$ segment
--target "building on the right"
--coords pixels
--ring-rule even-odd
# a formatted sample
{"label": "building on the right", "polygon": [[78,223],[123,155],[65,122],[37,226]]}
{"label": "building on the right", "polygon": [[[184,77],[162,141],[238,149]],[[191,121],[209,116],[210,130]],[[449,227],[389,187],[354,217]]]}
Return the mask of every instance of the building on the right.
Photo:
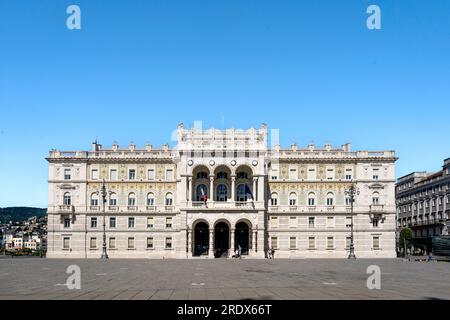
{"label": "building on the right", "polygon": [[431,244],[431,238],[438,236],[448,236],[450,227],[450,157],[444,161],[443,169],[435,173],[421,172],[414,172],[402,177],[398,179],[396,186],[397,226],[398,234],[405,228],[410,228],[413,233],[413,241],[417,244],[421,244],[428,249]]}

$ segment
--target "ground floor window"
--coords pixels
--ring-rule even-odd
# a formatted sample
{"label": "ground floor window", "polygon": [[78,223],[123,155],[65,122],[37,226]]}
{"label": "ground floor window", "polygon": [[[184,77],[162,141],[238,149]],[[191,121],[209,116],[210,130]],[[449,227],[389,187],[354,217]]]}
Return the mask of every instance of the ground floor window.
{"label": "ground floor window", "polygon": [[291,250],[294,249],[296,249],[297,245],[296,246],[297,238],[295,237],[290,237],[290,241],[289,246]]}
{"label": "ground floor window", "polygon": [[375,250],[379,250],[380,248],[380,237],[378,236],[373,236],[373,249]]}
{"label": "ground floor window", "polygon": [[63,249],[69,249],[70,247],[70,238],[68,237],[64,237],[63,240]]}
{"label": "ground floor window", "polygon": [[96,249],[97,247],[97,239],[96,237],[92,237],[91,239],[90,237],[90,249]]}
{"label": "ground floor window", "polygon": [[278,237],[271,237],[271,248],[274,249],[278,249]]}
{"label": "ground floor window", "polygon": [[311,250],[315,249],[315,237],[309,237],[308,240],[308,248]]}
{"label": "ground floor window", "polygon": [[327,249],[330,250],[334,249],[334,237],[330,237],[332,236],[328,237],[327,238]]}
{"label": "ground floor window", "polygon": [[116,247],[116,239],[114,237],[110,237],[109,240],[109,248],[111,249],[115,249]]}
{"label": "ground floor window", "polygon": [[134,239],[133,237],[129,237],[128,240],[128,249],[134,249]]}
{"label": "ground floor window", "polygon": [[166,239],[165,246],[166,249],[172,249],[172,239],[171,237],[167,237]]}
{"label": "ground floor window", "polygon": [[147,249],[153,249],[153,239],[152,237],[148,237],[147,240]]}

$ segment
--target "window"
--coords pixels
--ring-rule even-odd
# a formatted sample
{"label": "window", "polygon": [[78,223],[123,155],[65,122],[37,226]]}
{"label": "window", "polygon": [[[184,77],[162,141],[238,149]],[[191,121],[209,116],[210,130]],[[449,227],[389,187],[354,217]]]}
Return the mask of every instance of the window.
{"label": "window", "polygon": [[298,177],[297,173],[297,169],[293,168],[292,167],[289,171],[289,179],[292,180],[296,180]]}
{"label": "window", "polygon": [[271,237],[271,249],[278,249],[278,237]]}
{"label": "window", "polygon": [[172,219],[171,217],[167,217],[166,220],[166,229],[171,229],[172,227]]}
{"label": "window", "polygon": [[149,169],[147,173],[148,176],[148,180],[155,180],[155,170],[153,169]]}
{"label": "window", "polygon": [[378,192],[374,192],[372,196],[372,204],[374,205],[378,205],[379,203],[379,194]]}
{"label": "window", "polygon": [[351,206],[351,198],[350,197],[346,197],[345,200],[346,207],[347,206]]}
{"label": "window", "polygon": [[289,205],[291,206],[295,206],[296,204],[297,197],[296,193],[290,193],[289,198]]}
{"label": "window", "polygon": [[147,240],[147,249],[153,249],[153,237],[148,237]]}
{"label": "window", "polygon": [[272,193],[271,198],[271,205],[274,206],[278,206],[278,194],[276,193]]}
{"label": "window", "polygon": [[333,206],[334,204],[334,194],[331,192],[330,191],[327,195],[326,200],[327,206]]}
{"label": "window", "polygon": [[130,228],[130,229],[135,227],[135,218],[133,217],[129,217],[128,220],[128,228]]}
{"label": "window", "polygon": [[116,206],[117,204],[117,195],[115,193],[111,193],[110,195],[109,204],[111,206]]}
{"label": "window", "polygon": [[116,228],[116,218],[114,217],[110,217],[109,220],[109,227],[112,228]]}
{"label": "window", "polygon": [[246,185],[242,184],[240,184],[237,189],[237,201],[242,202],[248,201],[247,200],[247,194],[246,190],[248,187],[246,189]]}
{"label": "window", "polygon": [[128,206],[136,206],[136,198],[134,193],[130,193],[128,197]]}
{"label": "window", "polygon": [[352,169],[346,169],[345,174],[345,179],[348,180],[352,180]]}
{"label": "window", "polygon": [[310,217],[309,216],[308,221],[309,228],[314,228],[315,226],[315,217]]}
{"label": "window", "polygon": [[95,237],[91,237],[90,240],[90,249],[96,249],[97,247],[97,238]]}
{"label": "window", "polygon": [[71,196],[69,192],[65,192],[67,193],[64,193],[63,200],[63,204],[66,206],[70,206],[71,204]]}
{"label": "window", "polygon": [[271,217],[270,224],[272,229],[273,228],[277,228],[278,226],[278,217]]}
{"label": "window", "polygon": [[111,249],[115,249],[116,247],[116,241],[115,237],[110,237],[109,240],[109,248]]}
{"label": "window", "polygon": [[315,248],[315,237],[309,237],[308,240],[308,246],[309,250],[314,250]]}
{"label": "window", "polygon": [[346,220],[346,228],[351,228],[352,222],[352,218],[350,217],[346,217],[345,222]]}
{"label": "window", "polygon": [[308,205],[311,206],[315,206],[315,193],[312,192],[308,194]]}
{"label": "window", "polygon": [[307,174],[308,181],[309,180],[315,180],[316,178],[316,172],[315,168],[309,168]]}
{"label": "window", "polygon": [[335,177],[335,173],[333,168],[328,168],[326,172],[326,179],[329,180],[333,180]]}
{"label": "window", "polygon": [[208,189],[205,184],[201,184],[197,186],[196,191],[196,201],[204,201],[203,197],[208,197]]}
{"label": "window", "polygon": [[70,228],[70,218],[64,218],[64,228]]}
{"label": "window", "polygon": [[165,248],[168,249],[172,249],[172,238],[170,237],[166,237],[165,242]]}
{"label": "window", "polygon": [[379,178],[379,169],[373,169],[373,180],[378,180]]}
{"label": "window", "polygon": [[63,249],[70,249],[70,238],[68,237],[64,237],[63,240]]}
{"label": "window", "polygon": [[99,178],[99,171],[96,169],[92,169],[91,172],[91,179],[94,180],[98,180]]}
{"label": "window", "polygon": [[217,186],[217,193],[216,197],[218,202],[226,202],[227,200],[228,189],[227,189],[226,185],[222,184],[221,184]]}
{"label": "window", "polygon": [[346,249],[349,250],[351,245],[351,237],[346,237]]}
{"label": "window", "polygon": [[380,248],[380,237],[378,236],[373,236],[373,249],[375,250],[379,250]]}
{"label": "window", "polygon": [[228,179],[228,174],[225,172],[219,172],[216,177],[216,179]]}
{"label": "window", "polygon": [[110,180],[117,180],[117,170],[115,169],[111,169],[110,172]]}
{"label": "window", "polygon": [[290,237],[289,247],[291,250],[296,249],[297,245],[297,238],[295,237]]}
{"label": "window", "polygon": [[166,180],[172,180],[174,179],[173,170],[171,169],[167,169],[166,172]]}
{"label": "window", "polygon": [[208,179],[208,174],[205,172],[199,172],[197,175],[197,179]]}
{"label": "window", "polygon": [[155,198],[153,193],[148,193],[147,196],[147,206],[154,206],[155,204]]}
{"label": "window", "polygon": [[173,197],[172,193],[167,193],[166,196],[165,201],[165,205],[168,206],[172,206],[173,204]]}
{"label": "window", "polygon": [[372,224],[374,228],[378,227],[379,225],[379,219],[378,218],[374,218],[372,221]]}
{"label": "window", "polygon": [[64,169],[64,180],[70,180],[71,178],[71,170],[69,169]]}
{"label": "window", "polygon": [[329,236],[328,238],[327,236],[327,249],[334,249],[334,237]]}
{"label": "window", "polygon": [[154,218],[152,217],[147,217],[147,228],[151,228],[150,229],[154,228]]}
{"label": "window", "polygon": [[136,170],[134,169],[130,169],[129,172],[129,177],[128,175],[129,180],[135,180],[136,178]]}
{"label": "window", "polygon": [[248,174],[245,172],[239,172],[237,175],[237,179],[248,179]]}
{"label": "window", "polygon": [[329,228],[333,228],[335,225],[335,221],[334,217],[327,217],[326,224],[327,227]]}
{"label": "window", "polygon": [[134,243],[134,239],[133,237],[129,237],[128,240],[128,249],[134,249],[135,247]]}
{"label": "window", "polygon": [[97,217],[91,217],[91,228],[97,228]]}
{"label": "window", "polygon": [[290,217],[289,222],[289,227],[291,228],[295,228],[297,225],[297,217]]}
{"label": "window", "polygon": [[99,198],[97,193],[93,193],[91,196],[91,198],[90,205],[93,206],[98,206],[99,204]]}

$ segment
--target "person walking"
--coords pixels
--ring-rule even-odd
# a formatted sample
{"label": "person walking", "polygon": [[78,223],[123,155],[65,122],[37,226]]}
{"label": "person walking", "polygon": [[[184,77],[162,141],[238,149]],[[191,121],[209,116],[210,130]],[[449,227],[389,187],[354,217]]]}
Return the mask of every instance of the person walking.
{"label": "person walking", "polygon": [[242,249],[240,245],[238,245],[238,258],[241,259],[242,259],[241,255],[242,253]]}

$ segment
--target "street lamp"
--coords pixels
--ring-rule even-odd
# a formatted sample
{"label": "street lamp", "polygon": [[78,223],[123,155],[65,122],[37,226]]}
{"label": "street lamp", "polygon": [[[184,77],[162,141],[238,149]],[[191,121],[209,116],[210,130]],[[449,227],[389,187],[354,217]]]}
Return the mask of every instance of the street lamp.
{"label": "street lamp", "polygon": [[356,259],[355,251],[354,250],[354,225],[353,216],[354,206],[355,196],[359,194],[359,190],[357,190],[354,184],[352,184],[349,189],[345,190],[345,193],[348,197],[350,201],[351,207],[351,227],[350,248],[350,252],[348,258],[349,259]]}
{"label": "street lamp", "polygon": [[104,179],[100,191],[96,192],[101,196],[103,208],[102,207],[103,213],[103,241],[101,258],[102,260],[106,260],[109,258],[107,253],[106,240],[106,229],[105,214],[105,210],[106,198],[108,194],[107,190],[106,192],[105,180]]}

